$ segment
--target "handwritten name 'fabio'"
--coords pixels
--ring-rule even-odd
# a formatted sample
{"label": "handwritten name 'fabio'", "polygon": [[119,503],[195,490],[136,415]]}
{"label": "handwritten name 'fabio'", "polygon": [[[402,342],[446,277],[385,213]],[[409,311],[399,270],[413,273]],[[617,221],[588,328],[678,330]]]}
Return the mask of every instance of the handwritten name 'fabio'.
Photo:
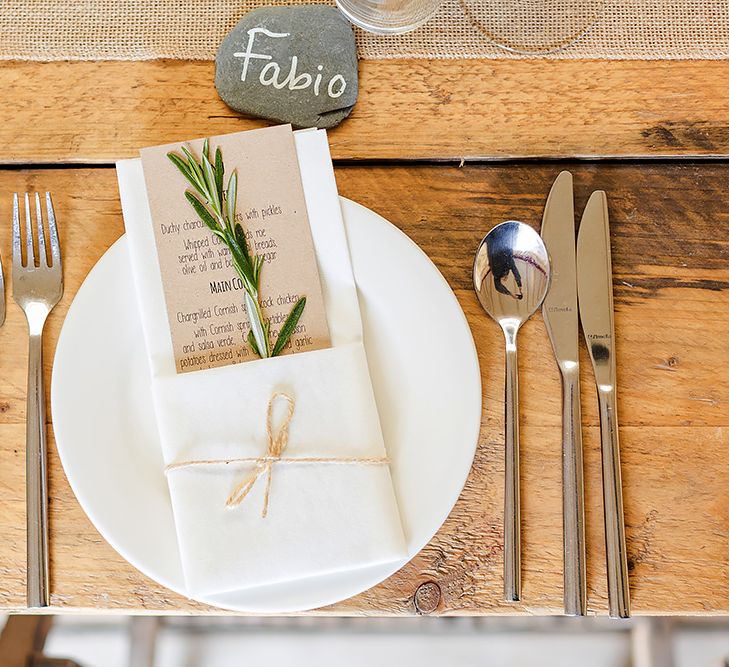
{"label": "handwritten name 'fabio'", "polygon": [[[323,65],[318,65],[316,75],[306,72],[297,72],[298,64],[298,56],[292,55],[288,73],[281,80],[282,66],[274,60],[272,55],[253,52],[253,46],[257,33],[273,39],[284,39],[290,37],[290,33],[276,33],[263,28],[253,28],[248,30],[248,40],[245,51],[233,53],[234,57],[242,59],[241,81],[245,83],[248,72],[248,68],[250,60],[265,60],[270,61],[261,69],[258,79],[260,84],[264,86],[271,86],[279,90],[286,88],[291,91],[304,90],[312,86],[314,95],[318,96],[322,93],[323,73]],[[337,74],[331,77],[323,88],[324,94],[333,99],[339,98],[346,91],[347,83],[343,75]]]}

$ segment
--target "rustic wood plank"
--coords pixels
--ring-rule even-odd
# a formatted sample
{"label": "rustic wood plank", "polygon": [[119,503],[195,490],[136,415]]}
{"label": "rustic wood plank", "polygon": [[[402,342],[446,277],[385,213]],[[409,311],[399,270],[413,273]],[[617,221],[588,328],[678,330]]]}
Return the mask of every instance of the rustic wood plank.
{"label": "rustic wood plank", "polygon": [[[362,61],[360,100],[350,118],[330,134],[335,159],[455,159],[523,157],[728,155],[729,151],[729,88],[725,85],[726,65],[718,61],[673,62],[605,61]],[[11,91],[0,115],[0,163],[103,162],[137,154],[138,147],[259,127],[263,122],[240,117],[221,102],[213,88],[213,64],[208,62],[158,61],[134,62],[12,63],[0,67],[0,90]]]}
{"label": "rustic wood plank", "polygon": [[[642,166],[574,164],[578,211],[594,188],[605,188],[610,196],[614,257],[620,417],[628,545],[634,613],[716,614],[729,612],[729,458],[723,455],[727,445],[729,379],[725,361],[729,355],[729,177],[725,165],[653,164]],[[503,446],[502,343],[500,331],[481,311],[469,286],[471,256],[482,234],[498,221],[513,217],[538,226],[545,195],[560,166],[414,166],[362,167],[351,165],[336,170],[341,192],[381,213],[404,230],[430,255],[457,293],[475,336],[483,376],[484,406],[482,434],[472,473],[455,509],[437,536],[409,565],[381,585],[319,613],[354,614],[414,614],[414,594],[421,584],[435,583],[420,597],[435,604],[435,614],[561,613],[560,389],[557,371],[541,318],[535,317],[521,333],[521,358],[524,602],[516,607],[501,603]],[[176,613],[217,613],[163,589],[123,561],[93,528],[71,493],[51,442],[50,492],[52,610],[81,609]],[[0,170],[0,192],[38,188],[54,190],[65,255],[66,295],[47,323],[46,374],[50,373],[52,351],[69,303],[89,269],[123,230],[113,169]],[[0,609],[21,609],[24,604],[24,509],[25,327],[22,314],[12,302],[0,334]],[[595,613],[607,612],[597,410],[591,371],[583,349],[582,390],[586,463],[589,609]],[[0,252],[9,258],[9,225],[0,225]],[[8,220],[10,201],[0,199],[0,220]]]}

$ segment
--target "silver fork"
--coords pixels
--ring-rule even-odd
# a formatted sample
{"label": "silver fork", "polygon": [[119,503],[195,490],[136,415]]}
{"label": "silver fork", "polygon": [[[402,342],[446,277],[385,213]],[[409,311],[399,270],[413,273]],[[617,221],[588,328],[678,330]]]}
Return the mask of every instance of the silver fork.
{"label": "silver fork", "polygon": [[[50,194],[45,195],[50,242],[50,259],[46,252],[46,240],[39,194],[35,194],[36,221],[33,225],[29,194],[25,193],[25,262],[23,262],[18,194],[14,194],[13,211],[13,261],[12,268],[13,298],[25,313],[29,330],[29,357],[27,397],[26,464],[27,548],[27,603],[29,607],[43,607],[49,604],[46,437],[45,422],[45,401],[42,359],[42,333],[47,316],[60,299],[63,292],[63,283],[59,239]],[[34,252],[34,236],[37,237],[38,258]]]}

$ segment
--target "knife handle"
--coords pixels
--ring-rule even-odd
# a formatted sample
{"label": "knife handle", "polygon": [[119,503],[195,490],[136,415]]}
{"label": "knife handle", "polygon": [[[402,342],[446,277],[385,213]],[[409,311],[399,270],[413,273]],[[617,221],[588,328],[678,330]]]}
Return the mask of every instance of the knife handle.
{"label": "knife handle", "polygon": [[626,618],[630,616],[630,601],[624,521],[616,403],[615,390],[611,387],[598,390],[600,416],[604,508],[609,608],[609,616],[615,618]]}
{"label": "knife handle", "polygon": [[518,367],[516,337],[516,331],[505,330],[506,340],[505,383],[505,475],[504,516],[504,595],[506,601],[519,601],[521,597],[520,528],[519,439],[518,378]]}
{"label": "knife handle", "polygon": [[564,565],[564,611],[567,616],[584,616],[586,612],[586,566],[585,543],[583,466],[579,380],[579,367],[576,363],[573,368],[562,370],[562,470],[563,492],[563,543]]}

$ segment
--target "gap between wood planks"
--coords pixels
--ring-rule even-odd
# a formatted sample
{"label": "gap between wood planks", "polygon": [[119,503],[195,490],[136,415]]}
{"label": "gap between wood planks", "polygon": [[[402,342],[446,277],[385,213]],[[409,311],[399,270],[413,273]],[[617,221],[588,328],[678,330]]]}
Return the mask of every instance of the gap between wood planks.
{"label": "gap between wood planks", "polygon": [[[575,156],[555,157],[515,157],[463,158],[459,159],[445,158],[440,159],[428,158],[419,159],[413,158],[401,158],[397,159],[385,158],[352,159],[348,158],[332,159],[335,167],[351,167],[360,168],[370,166],[375,167],[398,166],[454,166],[458,167],[481,166],[507,167],[512,166],[533,166],[576,163],[582,166],[591,165],[637,165],[644,164],[654,166],[698,163],[721,164],[729,164],[729,158],[725,155],[712,155],[648,156],[643,155],[634,157],[628,156],[598,158],[594,156],[584,157]],[[0,171],[8,171],[70,169],[104,169],[115,168],[115,162],[80,162],[60,161],[58,162],[0,163]]]}

